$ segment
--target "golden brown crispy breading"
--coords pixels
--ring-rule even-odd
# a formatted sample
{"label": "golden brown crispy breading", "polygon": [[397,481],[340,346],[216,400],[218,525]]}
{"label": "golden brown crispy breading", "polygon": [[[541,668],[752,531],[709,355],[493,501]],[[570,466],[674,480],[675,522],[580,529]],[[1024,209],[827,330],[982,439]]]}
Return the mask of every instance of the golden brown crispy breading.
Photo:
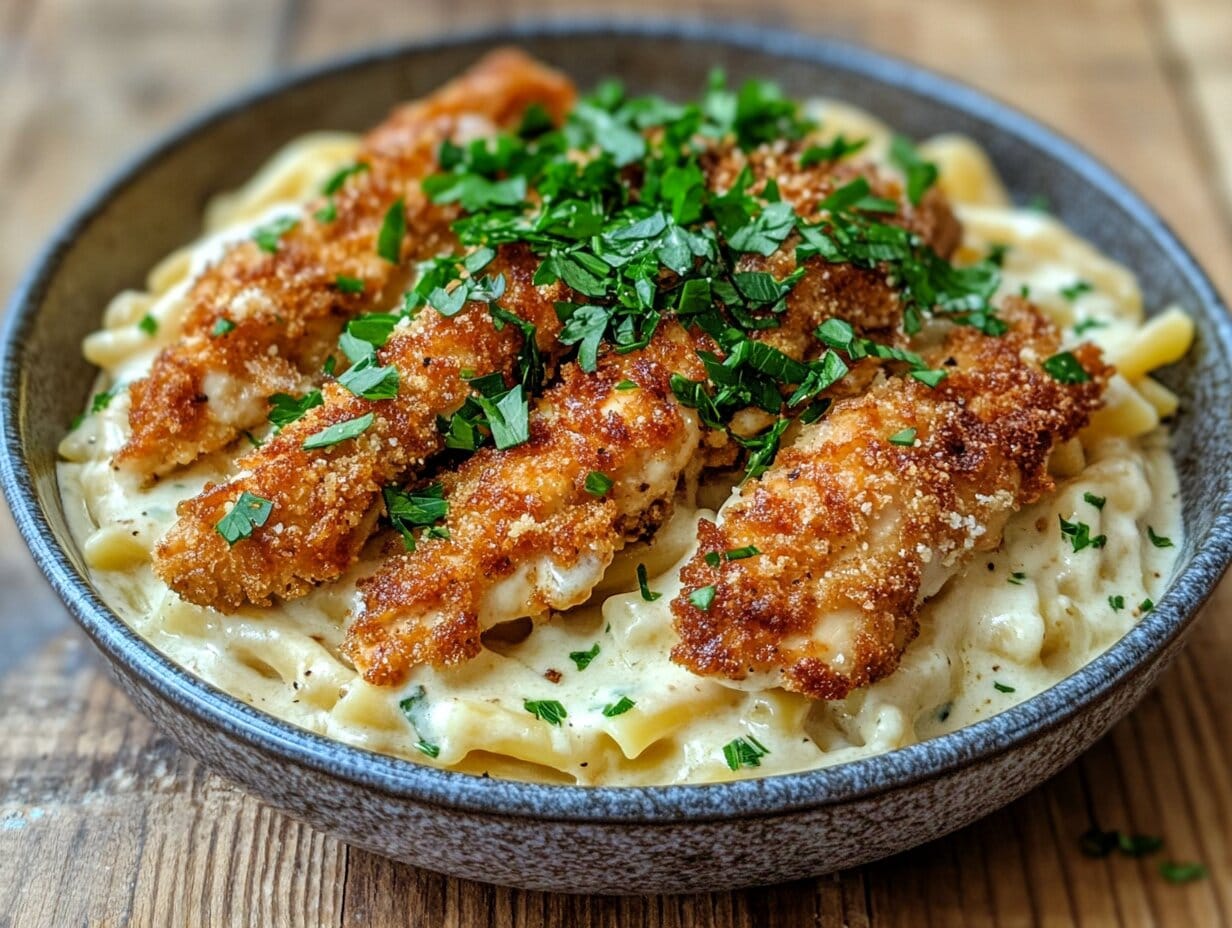
{"label": "golden brown crispy breading", "polygon": [[[892,377],[872,387],[864,396],[839,401],[824,420],[808,427],[761,478],[745,484],[721,509],[718,525],[704,520],[699,527],[699,550],[682,571],[683,593],[671,604],[679,640],[672,659],[699,674],[723,677],[759,687],[780,686],[821,699],[837,699],[892,672],[917,629],[918,606],[978,551],[997,547],[1008,515],[1052,488],[1046,465],[1052,448],[1076,434],[1099,404],[1110,372],[1094,345],[1086,344],[1073,352],[1091,379],[1076,385],[1063,385],[1040,368],[1041,362],[1058,350],[1058,331],[1033,307],[1015,298],[1002,311],[1012,331],[1000,339],[957,327],[930,358],[950,372],[935,390],[907,376]],[[916,444],[905,448],[887,440],[904,429],[916,429]],[[728,561],[723,553],[752,544],[761,554]],[[708,587],[714,600],[705,608]]]}
{"label": "golden brown crispy breading", "polygon": [[[572,607],[586,600],[615,554],[628,539],[639,537],[667,515],[680,478],[697,451],[701,432],[694,412],[681,406],[668,386],[672,372],[696,379],[704,372],[695,351],[700,343],[675,322],[664,322],[647,348],[628,354],[607,354],[599,360],[597,372],[588,375],[572,363],[563,369],[561,382],[546,392],[531,411],[531,441],[505,451],[485,448],[442,479],[450,507],[446,522],[450,538],[421,538],[415,551],[392,556],[375,575],[361,582],[365,607],[348,631],[345,650],[370,683],[396,685],[416,663],[451,664],[471,658],[480,650],[480,631],[500,621]],[[610,490],[599,497],[586,490],[587,477],[595,471],[613,481]],[[617,389],[625,379],[637,383],[637,389]]]}
{"label": "golden brown crispy breading", "polygon": [[[472,303],[449,319],[426,307],[406,328],[397,328],[377,355],[380,364],[399,370],[398,396],[390,400],[368,400],[331,381],[322,390],[324,402],[281,430],[275,437],[237,462],[237,476],[179,504],[179,519],[154,550],[154,570],[174,590],[189,601],[230,612],[247,602],[268,604],[273,596],[290,597],[304,594],[318,581],[335,578],[353,562],[375,523],[381,489],[444,448],[436,417],[452,415],[470,394],[467,375],[501,372],[509,381],[523,338],[513,326],[495,327],[486,303]],[[504,246],[485,271],[504,275],[508,283],[502,302],[509,310],[537,326],[537,342],[547,358],[559,351],[559,323],[553,303],[569,296],[562,284],[538,288],[530,281],[538,262],[523,245]],[[242,491],[272,502],[273,510],[266,524],[230,547],[215,528]],[[301,446],[308,437],[328,427],[372,413],[373,424],[357,438],[327,448],[305,451]]]}
{"label": "golden brown crispy breading", "polygon": [[[336,219],[322,222],[313,215],[324,201],[310,205],[271,255],[249,240],[235,245],[194,283],[180,340],[160,353],[148,375],[131,386],[130,438],[115,458],[120,465],[143,474],[162,474],[223,446],[265,418],[267,397],[277,392],[303,392],[314,379],[344,320],[359,312],[391,305],[406,284],[406,262],[433,256],[454,243],[448,225],[456,212],[430,204],[419,187],[422,178],[436,169],[436,154],[444,138],[465,138],[513,126],[531,103],[538,103],[559,119],[571,106],[575,90],[564,77],[515,50],[497,51],[424,100],[401,108],[365,139],[358,160],[368,168],[352,176],[333,197]],[[394,265],[377,254],[376,242],[386,211],[401,197],[406,206],[408,234],[402,242],[402,264]],[[334,283],[340,274],[365,282],[362,294],[341,293]],[[235,326],[225,334],[212,334],[222,318]]]}

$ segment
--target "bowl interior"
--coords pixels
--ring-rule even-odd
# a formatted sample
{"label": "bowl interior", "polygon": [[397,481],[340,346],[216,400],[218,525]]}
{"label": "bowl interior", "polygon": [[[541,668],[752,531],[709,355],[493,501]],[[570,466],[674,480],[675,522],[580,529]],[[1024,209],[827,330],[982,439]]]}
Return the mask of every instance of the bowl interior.
{"label": "bowl interior", "polygon": [[[60,232],[11,305],[4,374],[5,482],[18,520],[42,566],[104,649],[130,662],[142,645],[90,593],[84,565],[67,527],[55,479],[56,445],[85,401],[95,372],[80,356],[81,339],[96,328],[108,298],[126,287],[140,287],[148,269],[169,251],[197,235],[206,199],[243,181],[282,143],[304,132],[324,128],[360,130],[380,120],[395,103],[421,94],[461,70],[485,50],[510,40],[570,73],[583,88],[614,74],[633,88],[678,97],[695,95],[715,66],[737,79],[754,75],[774,78],[792,95],[832,95],[866,108],[911,136],[956,130],[985,145],[1017,200],[1043,195],[1062,219],[1105,251],[1137,271],[1150,309],[1177,303],[1195,315],[1199,332],[1194,351],[1162,377],[1184,400],[1173,438],[1183,488],[1186,537],[1173,587],[1152,614],[1110,652],[1067,682],[999,717],[929,743],[845,767],[868,767],[862,774],[835,769],[794,776],[814,800],[870,784],[870,779],[896,784],[945,758],[955,763],[1046,723],[1132,670],[1134,660],[1168,642],[1208,594],[1228,558],[1228,540],[1216,523],[1229,513],[1227,460],[1232,459],[1232,397],[1228,357],[1232,343],[1223,309],[1209,284],[1154,214],[1097,163],[1045,129],[954,83],[847,46],[754,30],[686,26],[640,29],[557,25],[377,53],[255,94],[200,119],[138,160],[102,191]],[[331,744],[329,754],[394,789],[457,776]],[[161,659],[147,653],[139,658],[184,699],[224,706],[232,718],[252,720],[257,714],[181,673],[170,675]],[[285,742],[324,750],[315,737],[266,720],[260,723]],[[757,800],[757,786],[723,786],[734,807]]]}

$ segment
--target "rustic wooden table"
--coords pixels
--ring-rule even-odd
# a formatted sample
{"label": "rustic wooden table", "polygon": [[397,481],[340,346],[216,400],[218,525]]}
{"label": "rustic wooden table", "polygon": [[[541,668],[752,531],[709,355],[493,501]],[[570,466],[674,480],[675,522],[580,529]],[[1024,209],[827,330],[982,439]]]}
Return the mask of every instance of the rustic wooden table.
{"label": "rustic wooden table", "polygon": [[[1232,584],[1224,584],[1179,662],[1142,706],[1074,766],[1021,801],[963,832],[877,865],[790,886],[709,896],[610,899],[555,897],[455,881],[358,852],[262,806],[185,757],[147,724],[111,683],[100,661],[37,574],[4,511],[0,513],[0,926],[133,925],[806,925],[1216,925],[1232,923],[1232,696],[1225,679],[1232,660]],[[965,79],[1060,127],[1116,167],[1169,218],[1228,294],[1232,281],[1232,0],[959,0],[846,3],[833,0],[681,0],[674,11],[716,18],[739,17],[862,41]],[[0,289],[6,293],[56,219],[126,153],[205,103],[277,70],[377,42],[538,13],[600,13],[613,5],[585,0],[512,0],[466,4],[444,0],[293,0],[265,3],[242,0],[3,0],[0,13]],[[1162,880],[1154,859],[1086,859],[1077,842],[1094,818],[1105,827],[1162,835],[1167,858],[1202,861],[1210,876],[1181,887]],[[661,1],[623,4],[630,17],[665,12]]]}

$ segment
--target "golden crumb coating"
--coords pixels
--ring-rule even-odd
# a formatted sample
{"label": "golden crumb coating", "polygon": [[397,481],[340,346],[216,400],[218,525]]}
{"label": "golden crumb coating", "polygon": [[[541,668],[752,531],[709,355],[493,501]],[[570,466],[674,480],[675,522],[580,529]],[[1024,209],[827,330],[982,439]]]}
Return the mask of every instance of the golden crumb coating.
{"label": "golden crumb coating", "polygon": [[[402,107],[365,138],[357,162],[367,167],[351,176],[332,197],[334,218],[317,218],[325,199],[310,204],[270,254],[252,241],[237,242],[193,283],[181,337],[159,355],[147,376],[131,385],[130,438],[115,458],[118,464],[142,475],[163,474],[223,446],[265,419],[268,397],[277,392],[301,393],[312,384],[344,321],[359,312],[391,306],[405,286],[409,263],[453,247],[449,225],[456,210],[432,205],[420,189],[420,180],[435,170],[442,140],[471,138],[515,125],[530,104],[538,103],[559,120],[572,104],[575,90],[565,78],[516,50],[497,51],[424,100]],[[404,202],[408,234],[402,239],[400,263],[394,264],[379,255],[376,244],[386,213],[400,198]],[[361,293],[342,293],[335,283],[340,274],[365,282]],[[220,334],[216,328],[221,319],[234,328]]]}
{"label": "golden crumb coating", "polygon": [[[189,601],[230,612],[247,602],[268,604],[273,596],[290,597],[304,594],[318,581],[335,578],[355,560],[375,521],[382,488],[445,447],[437,418],[453,414],[471,393],[468,377],[499,372],[510,382],[523,337],[513,325],[497,330],[486,303],[473,302],[449,318],[425,307],[408,326],[397,328],[376,355],[380,364],[398,369],[398,396],[384,400],[366,400],[332,380],[322,390],[324,401],[237,462],[237,476],[178,504],[178,520],[154,549],[154,570],[171,588]],[[530,282],[537,262],[524,245],[504,246],[488,268],[509,281],[502,301],[510,310],[537,327],[536,342],[547,357],[559,349],[555,302],[569,295],[564,285],[536,286]],[[229,545],[215,527],[243,491],[273,503],[270,518],[249,537]],[[371,414],[373,423],[359,436],[324,449],[304,450],[305,440],[323,429]]]}
{"label": "golden crumb coating", "polygon": [[[891,673],[916,632],[918,607],[978,551],[997,547],[1008,515],[1052,488],[1046,465],[1052,448],[1076,434],[1099,405],[1110,371],[1093,345],[1085,344],[1073,352],[1090,379],[1064,385],[1040,367],[1059,348],[1059,332],[1033,306],[1011,298],[1001,313],[1012,329],[1003,337],[988,337],[971,328],[957,327],[926,357],[949,374],[935,389],[904,375],[877,382],[865,395],[839,401],[825,418],[806,428],[765,474],[741,487],[721,509],[717,524],[704,519],[699,528],[699,549],[681,573],[682,593],[671,605],[679,640],[672,659],[698,674],[722,677],[756,687],[780,686],[821,699],[838,699]],[[760,554],[731,560],[724,554],[753,545]],[[915,442],[904,445],[906,429],[915,429]]]}
{"label": "golden crumb coating", "polygon": [[711,345],[704,336],[687,334],[677,322],[663,322],[646,348],[626,354],[610,353],[600,358],[596,372],[587,375],[575,363],[564,366],[561,379],[531,409],[530,441],[505,451],[485,448],[441,479],[450,506],[445,524],[449,538],[420,538],[416,550],[393,555],[374,575],[361,582],[363,609],[349,628],[344,650],[370,683],[396,685],[416,663],[453,664],[478,654],[482,630],[502,621],[568,608],[583,603],[625,541],[650,534],[668,514],[681,477],[697,455],[701,432],[695,413],[679,404],[668,385],[673,372],[695,379],[704,373],[695,350]]}

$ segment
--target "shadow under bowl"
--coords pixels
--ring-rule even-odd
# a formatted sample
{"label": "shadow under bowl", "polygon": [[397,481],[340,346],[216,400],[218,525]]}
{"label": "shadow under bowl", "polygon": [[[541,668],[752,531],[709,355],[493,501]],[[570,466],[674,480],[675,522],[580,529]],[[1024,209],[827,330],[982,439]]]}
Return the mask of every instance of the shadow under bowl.
{"label": "shadow under bowl", "polygon": [[[275,83],[194,120],[131,164],[103,188],[57,233],[14,297],[8,314],[0,397],[3,436],[0,475],[17,523],[37,562],[137,704],[187,751],[276,807],[356,846],[434,870],[478,880],[556,891],[634,893],[714,890],[801,878],[877,859],[950,832],[1022,795],[1073,760],[1139,700],[1172,656],[1230,559],[1232,528],[1228,462],[1232,459],[1232,334],[1225,310],[1209,281],[1160,218],[1107,169],[1053,132],[982,94],[912,66],[839,43],[749,27],[578,22],[539,24],[425,42],[365,55]],[[513,42],[566,71],[584,87],[613,74],[635,89],[679,97],[694,94],[717,65],[734,77],[772,77],[794,96],[834,96],[866,108],[910,135],[963,132],[983,144],[1019,200],[1043,194],[1063,221],[1138,273],[1148,307],[1182,304],[1198,323],[1195,349],[1163,378],[1183,399],[1173,438],[1184,501],[1185,540],[1175,576],[1155,609],[1107,652],[1053,688],[977,725],[890,753],[823,770],[715,785],[621,788],[550,786],[472,777],[350,747],[283,723],[195,678],[146,644],[99,599],[67,526],[56,481],[56,446],[90,390],[94,372],[79,350],[112,294],[140,285],[149,266],[197,233],[206,199],[243,181],[284,141],[321,127],[357,130],[379,121],[395,103],[421,94],[455,74],[493,46]]]}

